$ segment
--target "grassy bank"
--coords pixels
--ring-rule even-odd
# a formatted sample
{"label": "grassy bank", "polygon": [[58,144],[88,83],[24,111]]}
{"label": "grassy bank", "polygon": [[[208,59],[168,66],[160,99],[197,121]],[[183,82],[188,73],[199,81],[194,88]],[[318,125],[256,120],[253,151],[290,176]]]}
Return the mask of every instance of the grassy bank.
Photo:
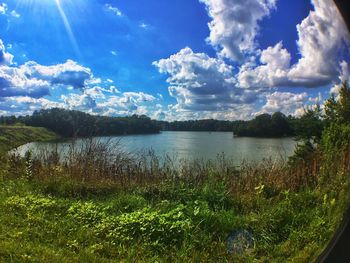
{"label": "grassy bank", "polygon": [[32,127],[22,125],[16,126],[17,125],[7,126],[0,126],[0,153],[2,153],[19,146],[26,143],[34,141],[46,141],[58,139],[58,136],[54,133],[44,128]]}

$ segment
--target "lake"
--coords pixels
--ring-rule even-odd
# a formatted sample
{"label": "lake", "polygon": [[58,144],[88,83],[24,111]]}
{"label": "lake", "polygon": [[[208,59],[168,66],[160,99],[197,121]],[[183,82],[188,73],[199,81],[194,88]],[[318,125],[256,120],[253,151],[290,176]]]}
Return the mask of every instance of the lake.
{"label": "lake", "polygon": [[[171,156],[175,156],[179,159],[183,158],[190,159],[212,159],[216,158],[218,154],[224,153],[227,158],[232,158],[238,166],[243,160],[250,161],[259,161],[265,158],[285,158],[293,154],[296,143],[292,138],[261,138],[233,137],[233,132],[178,132],[166,131],[158,134],[144,135],[133,135],[109,137],[96,137],[97,139],[102,140],[120,141],[121,147],[126,151],[132,153],[143,151],[153,150],[157,156],[161,157],[167,154]],[[58,147],[63,148],[68,147],[69,142],[60,142],[56,143],[42,142],[32,142],[17,148],[17,152],[22,155],[30,149],[35,153],[36,150],[44,148],[53,149],[58,143]],[[78,145],[81,139],[77,140]]]}

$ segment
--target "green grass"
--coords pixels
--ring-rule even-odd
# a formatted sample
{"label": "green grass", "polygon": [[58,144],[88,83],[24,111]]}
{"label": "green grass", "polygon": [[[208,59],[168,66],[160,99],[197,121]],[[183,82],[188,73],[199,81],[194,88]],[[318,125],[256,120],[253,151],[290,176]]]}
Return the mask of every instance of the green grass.
{"label": "green grass", "polygon": [[[110,187],[106,185],[92,186],[87,183],[76,184],[73,179],[67,178],[57,186],[61,187],[60,193],[52,188],[52,180],[29,180],[23,179],[1,179],[0,187],[0,261],[5,262],[177,262],[313,262],[325,247],[338,226],[349,199],[349,188],[347,183],[341,179],[330,188],[307,188],[294,192],[283,191],[271,198],[260,189],[246,195],[234,196],[218,181],[193,187],[183,184],[176,185],[167,183],[144,187],[111,191]],[[249,231],[254,238],[254,246],[240,254],[229,253],[227,249],[227,237],[231,232],[242,229]],[[72,197],[70,193],[75,188],[83,194]]]}
{"label": "green grass", "polygon": [[0,153],[2,153],[26,143],[34,141],[47,141],[54,140],[60,138],[55,133],[48,130],[44,128],[36,127],[31,127],[22,125],[4,126],[0,125]]}

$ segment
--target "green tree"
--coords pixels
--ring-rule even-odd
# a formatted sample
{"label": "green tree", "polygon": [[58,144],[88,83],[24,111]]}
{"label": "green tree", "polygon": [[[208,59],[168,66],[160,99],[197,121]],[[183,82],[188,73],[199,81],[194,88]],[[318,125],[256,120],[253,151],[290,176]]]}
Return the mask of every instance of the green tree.
{"label": "green tree", "polygon": [[350,90],[348,82],[343,82],[340,88],[338,97],[336,98],[334,94],[333,94],[331,98],[325,102],[325,117],[327,122],[330,123],[334,122],[339,123],[343,123],[350,124]]}
{"label": "green tree", "polygon": [[309,107],[304,110],[304,113],[299,119],[295,120],[293,124],[296,137],[297,140],[307,142],[316,143],[320,142],[322,136],[323,128],[324,130],[324,125],[322,113],[320,105],[316,105],[315,107]]}

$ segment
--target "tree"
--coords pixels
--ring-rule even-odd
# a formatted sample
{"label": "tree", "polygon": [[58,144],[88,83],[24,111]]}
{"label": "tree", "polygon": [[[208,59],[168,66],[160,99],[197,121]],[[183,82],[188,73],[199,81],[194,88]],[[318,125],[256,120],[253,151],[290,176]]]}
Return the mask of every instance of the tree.
{"label": "tree", "polygon": [[320,105],[316,105],[315,107],[309,107],[304,110],[304,114],[298,119],[294,120],[293,124],[295,133],[297,140],[306,142],[317,143],[320,141],[324,127],[323,117]]}
{"label": "tree", "polygon": [[339,94],[337,98],[336,98],[334,94],[333,94],[331,98],[325,102],[325,117],[327,122],[329,123],[333,122],[350,124],[350,90],[348,82],[343,82],[340,87]]}

